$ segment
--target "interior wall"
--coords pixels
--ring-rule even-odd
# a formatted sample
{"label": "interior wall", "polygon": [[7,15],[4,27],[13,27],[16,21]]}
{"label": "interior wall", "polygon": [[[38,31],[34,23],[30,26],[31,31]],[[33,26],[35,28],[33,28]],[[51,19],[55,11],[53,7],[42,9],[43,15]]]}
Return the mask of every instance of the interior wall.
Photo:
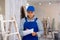
{"label": "interior wall", "polygon": [[47,4],[40,6],[37,7],[40,8],[36,10],[39,10],[35,12],[39,14],[36,14],[37,16],[42,18],[43,17],[50,17],[50,19],[51,21],[54,17],[55,19],[55,26],[56,30],[58,30],[58,26],[60,21],[60,3],[55,3],[57,4],[53,4],[49,5]]}

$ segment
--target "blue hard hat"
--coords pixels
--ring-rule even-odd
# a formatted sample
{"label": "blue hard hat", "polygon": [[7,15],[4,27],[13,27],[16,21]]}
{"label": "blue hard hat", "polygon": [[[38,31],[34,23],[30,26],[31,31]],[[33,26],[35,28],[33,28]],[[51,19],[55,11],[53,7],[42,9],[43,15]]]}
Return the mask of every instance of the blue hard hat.
{"label": "blue hard hat", "polygon": [[34,12],[35,10],[34,6],[28,6],[27,11],[27,12],[30,11]]}

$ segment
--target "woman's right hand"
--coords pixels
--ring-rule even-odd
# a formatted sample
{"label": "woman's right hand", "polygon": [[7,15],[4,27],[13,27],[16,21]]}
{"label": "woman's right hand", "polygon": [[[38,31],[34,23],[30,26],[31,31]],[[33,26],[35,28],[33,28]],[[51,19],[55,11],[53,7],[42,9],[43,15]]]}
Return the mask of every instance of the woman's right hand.
{"label": "woman's right hand", "polygon": [[33,31],[32,36],[36,36],[37,34],[38,33],[34,32]]}

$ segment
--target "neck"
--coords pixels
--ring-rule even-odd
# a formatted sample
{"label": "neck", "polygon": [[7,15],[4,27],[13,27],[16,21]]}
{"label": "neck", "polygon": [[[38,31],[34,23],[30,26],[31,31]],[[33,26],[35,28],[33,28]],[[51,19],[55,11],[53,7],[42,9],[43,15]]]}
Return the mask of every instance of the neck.
{"label": "neck", "polygon": [[34,18],[28,18],[30,20]]}
{"label": "neck", "polygon": [[29,18],[31,17],[28,17],[29,20],[33,19],[34,15],[33,17]]}

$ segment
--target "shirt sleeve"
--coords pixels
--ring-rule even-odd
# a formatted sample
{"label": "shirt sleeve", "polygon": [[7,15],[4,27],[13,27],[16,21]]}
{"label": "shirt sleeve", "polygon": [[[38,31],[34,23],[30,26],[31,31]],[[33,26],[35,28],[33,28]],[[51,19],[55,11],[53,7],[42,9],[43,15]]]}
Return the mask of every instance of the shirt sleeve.
{"label": "shirt sleeve", "polygon": [[38,37],[42,37],[40,36],[43,35],[44,33],[43,24],[42,23],[38,18],[37,22],[39,31],[37,33]]}
{"label": "shirt sleeve", "polygon": [[20,24],[19,31],[20,35],[23,36],[23,27],[25,20],[24,18],[20,20]]}

